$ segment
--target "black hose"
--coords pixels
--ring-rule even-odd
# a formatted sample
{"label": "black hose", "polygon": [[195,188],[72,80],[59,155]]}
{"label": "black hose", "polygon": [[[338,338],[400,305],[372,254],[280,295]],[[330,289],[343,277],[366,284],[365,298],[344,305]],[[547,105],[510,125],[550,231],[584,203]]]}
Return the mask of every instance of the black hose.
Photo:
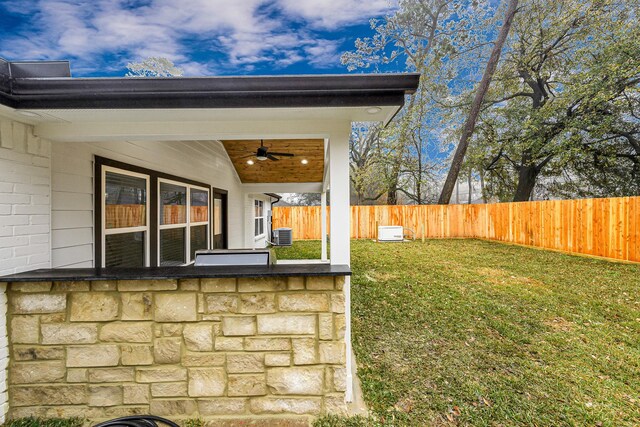
{"label": "black hose", "polygon": [[130,416],[122,417],[110,420],[95,425],[92,427],[159,427],[159,424],[171,427],[179,427],[179,425],[167,419],[161,417],[150,415],[138,415],[134,416]]}

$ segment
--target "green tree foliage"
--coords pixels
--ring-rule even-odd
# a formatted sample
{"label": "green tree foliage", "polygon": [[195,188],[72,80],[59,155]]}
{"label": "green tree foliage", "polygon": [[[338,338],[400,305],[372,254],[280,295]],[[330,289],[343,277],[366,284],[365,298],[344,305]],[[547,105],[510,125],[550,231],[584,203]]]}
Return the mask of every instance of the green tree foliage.
{"label": "green tree foliage", "polygon": [[637,24],[638,2],[611,0],[530,0],[523,3],[523,10],[516,17],[506,51],[496,73],[489,95],[491,102],[485,107],[468,161],[487,171],[488,180],[487,191],[501,200],[530,200],[537,183],[553,195],[623,195],[638,194],[640,174],[638,163],[640,158],[638,106],[640,74],[640,31]]}

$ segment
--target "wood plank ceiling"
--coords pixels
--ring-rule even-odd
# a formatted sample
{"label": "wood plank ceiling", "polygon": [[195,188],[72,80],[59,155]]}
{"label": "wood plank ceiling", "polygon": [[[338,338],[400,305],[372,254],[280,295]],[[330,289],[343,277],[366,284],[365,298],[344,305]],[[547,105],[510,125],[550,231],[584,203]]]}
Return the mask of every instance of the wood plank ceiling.
{"label": "wood plank ceiling", "polygon": [[[243,183],[299,183],[322,182],[324,173],[324,139],[290,139],[284,140],[272,139],[264,141],[264,146],[268,148],[269,152],[293,153],[294,157],[279,157],[278,161],[268,160],[260,161],[256,159],[256,153],[261,144],[261,140],[221,140],[240,178]],[[307,160],[307,164],[303,164],[301,160]],[[246,163],[250,160],[254,161],[253,164]]]}

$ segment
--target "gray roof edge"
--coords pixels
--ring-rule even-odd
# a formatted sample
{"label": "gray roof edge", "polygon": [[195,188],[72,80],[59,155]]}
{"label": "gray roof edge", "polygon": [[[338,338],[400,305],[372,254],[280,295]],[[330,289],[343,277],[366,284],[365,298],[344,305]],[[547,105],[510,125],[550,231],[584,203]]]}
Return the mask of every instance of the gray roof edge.
{"label": "gray roof edge", "polygon": [[378,102],[382,105],[402,105],[404,96],[415,93],[421,76],[417,73],[401,73],[318,75],[238,76],[144,78],[139,77],[97,78],[71,78],[68,61],[7,61],[0,58],[0,103],[15,108],[41,109],[54,108],[214,108],[234,108],[242,105],[271,107],[286,106],[309,106],[366,105]]}
{"label": "gray roof edge", "polygon": [[17,96],[79,94],[91,92],[102,95],[127,94],[167,94],[183,92],[236,93],[249,93],[316,92],[321,93],[341,91],[364,91],[369,92],[392,91],[400,91],[410,94],[415,92],[420,76],[419,74],[359,74],[357,75],[310,75],[288,76],[240,76],[206,77],[141,78],[11,78],[13,82],[12,95]]}

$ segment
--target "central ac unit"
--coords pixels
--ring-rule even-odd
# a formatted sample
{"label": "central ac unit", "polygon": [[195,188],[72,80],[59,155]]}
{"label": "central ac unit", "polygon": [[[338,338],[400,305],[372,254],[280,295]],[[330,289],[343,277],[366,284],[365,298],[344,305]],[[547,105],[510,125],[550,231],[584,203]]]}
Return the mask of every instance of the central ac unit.
{"label": "central ac unit", "polygon": [[275,246],[291,246],[293,241],[292,230],[291,228],[280,228],[273,230],[272,243]]}

